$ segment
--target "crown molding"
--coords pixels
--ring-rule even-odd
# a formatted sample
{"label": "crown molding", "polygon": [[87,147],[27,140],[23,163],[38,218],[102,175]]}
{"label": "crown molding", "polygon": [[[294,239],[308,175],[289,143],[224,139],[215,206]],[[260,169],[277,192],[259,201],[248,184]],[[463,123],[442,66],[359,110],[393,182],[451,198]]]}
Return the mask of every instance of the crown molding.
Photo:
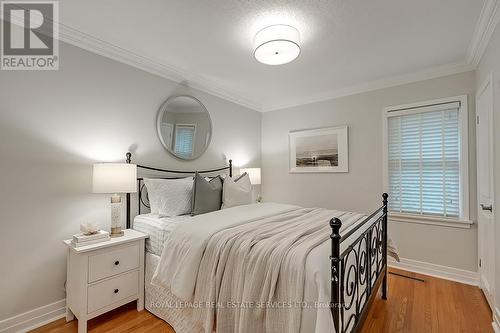
{"label": "crown molding", "polygon": [[[116,45],[58,22],[59,30],[59,40],[88,51],[131,66],[172,81],[190,88],[196,89],[259,112],[266,112],[319,102],[357,94],[416,82],[460,73],[475,70],[500,18],[500,0],[485,0],[477,26],[468,53],[468,63],[455,63],[397,76],[389,77],[360,84],[349,87],[333,90],[305,98],[297,99],[279,103],[262,104],[227,86],[216,81],[190,71],[149,57],[143,56],[136,52]],[[18,18],[12,17],[13,24],[19,24]]]}
{"label": "crown molding", "polygon": [[[59,22],[53,21],[58,27],[58,36],[59,40],[96,54],[100,55],[145,71],[191,88],[196,89],[251,109],[257,111],[262,111],[262,105],[246,97],[240,93],[224,86],[215,81],[181,68],[147,57],[143,56],[138,53],[118,46],[78,30]],[[22,25],[25,18],[17,15],[12,15],[10,19],[13,24]]]}
{"label": "crown molding", "polygon": [[470,64],[460,63],[436,67],[399,76],[385,78],[345,88],[334,90],[305,99],[299,99],[271,105],[266,105],[262,112],[267,112],[319,102],[358,94],[378,90],[431,79],[452,75],[475,70],[475,66]]}
{"label": "crown molding", "polygon": [[471,43],[467,52],[467,62],[475,66],[478,66],[498,23],[500,19],[500,0],[485,0],[483,6],[482,10],[475,29]]}
{"label": "crown molding", "polygon": [[72,28],[66,25],[59,24],[59,37],[61,41],[114,60],[126,64],[186,86],[221,98],[256,111],[261,111],[262,107],[260,104],[246,97],[242,94],[224,86],[215,81],[181,68],[147,57],[141,55],[135,52],[118,46],[85,33]]}
{"label": "crown molding", "polygon": [[207,93],[260,112],[264,112],[317,102],[395,86],[459,73],[474,70],[475,66],[468,64],[452,64],[400,76],[392,77],[338,90],[319,96],[300,100],[290,103],[263,105],[243,96],[239,93],[226,88],[213,80],[209,80],[202,76],[155,60],[141,55],[67,26],[60,23],[59,34],[60,40],[75,46],[140,69],[167,79]]}

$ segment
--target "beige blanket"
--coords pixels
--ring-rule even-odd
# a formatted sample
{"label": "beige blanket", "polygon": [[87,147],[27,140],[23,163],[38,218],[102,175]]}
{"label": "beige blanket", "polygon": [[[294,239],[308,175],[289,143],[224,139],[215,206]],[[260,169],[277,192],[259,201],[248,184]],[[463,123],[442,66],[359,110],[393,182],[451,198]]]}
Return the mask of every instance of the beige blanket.
{"label": "beige blanket", "polygon": [[327,241],[331,232],[328,222],[334,215],[342,220],[342,232],[366,215],[321,209],[311,209],[301,208],[219,231],[211,237],[206,247],[199,268],[194,299],[195,304],[203,304],[194,311],[195,318],[203,323],[205,332],[212,332],[215,323],[217,333],[236,332],[240,333],[279,332],[299,332],[304,291],[305,267],[306,259],[311,250]]}

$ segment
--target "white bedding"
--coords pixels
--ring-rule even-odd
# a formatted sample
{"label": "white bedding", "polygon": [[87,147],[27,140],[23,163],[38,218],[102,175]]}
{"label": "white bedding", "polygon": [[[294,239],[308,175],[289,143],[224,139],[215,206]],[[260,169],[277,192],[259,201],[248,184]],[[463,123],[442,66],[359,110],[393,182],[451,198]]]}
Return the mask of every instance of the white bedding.
{"label": "white bedding", "polygon": [[151,282],[156,285],[171,289],[172,293],[181,299],[187,301],[192,301],[198,271],[204,250],[210,238],[214,233],[223,229],[268,217],[300,208],[295,206],[271,203],[262,203],[235,207],[195,216],[178,226],[171,235],[173,243],[167,242],[162,252],[160,262]]}
{"label": "white bedding", "polygon": [[171,232],[178,224],[191,218],[191,215],[184,215],[172,217],[162,217],[160,218],[158,214],[144,214],[134,217],[133,228],[134,229],[149,235],[149,237],[146,241],[146,251],[147,251],[156,255],[161,255],[164,245]]}
{"label": "white bedding", "polygon": [[176,333],[203,333],[202,326],[193,319],[192,312],[193,309],[188,307],[182,306],[182,301],[173,295],[168,289],[152,285],[151,280],[154,273],[160,260],[160,256],[148,252],[145,256],[145,308],[156,316],[166,321],[169,325],[173,327]]}
{"label": "white bedding", "polygon": [[[166,242],[159,263],[152,280],[152,284],[168,289],[174,295],[180,299],[188,302],[193,301],[199,267],[206,247],[212,235],[222,230],[254,221],[299,209],[301,207],[296,206],[272,203],[263,203],[236,207],[193,217],[178,225],[170,234],[171,239]],[[330,300],[330,242],[326,239],[325,242],[315,248],[308,254],[305,264],[305,279],[303,301],[312,306],[302,310],[300,332],[334,332],[333,323],[329,307],[320,305],[327,305]],[[338,215],[339,211],[331,211],[331,217]],[[342,249],[349,245],[342,243]],[[343,228],[342,233],[348,231]]]}

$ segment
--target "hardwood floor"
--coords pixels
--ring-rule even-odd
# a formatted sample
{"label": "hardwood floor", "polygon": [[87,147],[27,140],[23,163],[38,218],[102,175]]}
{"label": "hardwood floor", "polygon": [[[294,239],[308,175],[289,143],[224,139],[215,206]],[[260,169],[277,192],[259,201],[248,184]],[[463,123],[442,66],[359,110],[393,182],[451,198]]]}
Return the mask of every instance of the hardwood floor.
{"label": "hardwood floor", "polygon": [[482,292],[479,288],[428,276],[398,270],[390,268],[391,272],[425,280],[422,282],[390,274],[389,281],[388,301],[383,301],[379,296],[373,303],[362,331],[363,333],[384,332],[414,332],[418,333],[433,332],[454,333],[493,332],[492,323],[492,313]]}
{"label": "hardwood floor", "polygon": [[[389,296],[387,302],[377,297],[373,303],[362,331],[366,333],[410,332],[420,333],[431,332],[454,333],[493,332],[492,325],[492,314],[481,291],[476,287],[471,286],[413,273],[391,269],[391,272],[419,278],[425,281],[423,282],[389,274]],[[89,333],[112,332],[110,333],[126,332],[143,333],[147,332],[174,333],[173,329],[167,324],[146,311],[139,312],[135,311],[135,302],[89,321],[88,325]],[[77,333],[76,321],[66,323],[64,318],[33,331],[39,333]]]}
{"label": "hardwood floor", "polygon": [[[171,326],[162,320],[145,310],[137,313],[135,301],[93,319],[88,322],[88,333],[102,333],[107,332],[114,333],[123,332],[146,333],[175,333]],[[76,319],[67,323],[64,317],[61,319],[30,332],[43,333],[77,333],[77,323]]]}

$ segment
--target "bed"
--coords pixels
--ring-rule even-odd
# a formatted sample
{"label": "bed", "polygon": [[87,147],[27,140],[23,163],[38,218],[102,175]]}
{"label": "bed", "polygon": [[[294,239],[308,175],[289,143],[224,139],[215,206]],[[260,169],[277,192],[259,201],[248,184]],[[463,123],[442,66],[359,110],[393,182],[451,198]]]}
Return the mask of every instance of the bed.
{"label": "bed", "polygon": [[[188,332],[232,331],[245,332],[269,331],[306,332],[356,332],[360,330],[373,300],[381,285],[382,299],[387,298],[387,194],[382,194],[382,205],[370,215],[273,203],[262,203],[230,208],[193,217],[187,216],[163,219],[146,212],[148,204],[143,179],[138,178],[138,214],[134,219],[133,228],[150,234],[146,254],[145,308],[170,324],[177,333]],[[157,172],[159,178],[181,178],[194,172],[169,170],[137,165],[140,169]],[[228,166],[202,171],[206,175],[225,172],[232,177],[231,161]],[[127,206],[127,227],[131,227],[130,200],[128,195]],[[253,252],[266,246],[259,233],[266,234],[267,249]],[[251,243],[247,252],[240,250]],[[255,246],[257,237],[260,245]]]}

